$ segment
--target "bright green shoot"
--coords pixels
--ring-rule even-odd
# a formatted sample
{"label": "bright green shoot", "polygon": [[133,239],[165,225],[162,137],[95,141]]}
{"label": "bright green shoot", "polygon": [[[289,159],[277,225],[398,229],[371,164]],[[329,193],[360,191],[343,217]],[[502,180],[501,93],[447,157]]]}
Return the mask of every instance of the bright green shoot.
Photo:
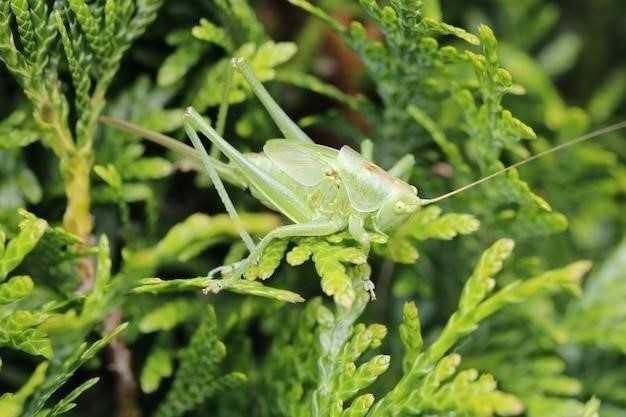
{"label": "bright green shoot", "polygon": [[[284,136],[284,139],[268,140],[259,154],[242,154],[222,137],[222,128],[216,130],[190,106],[184,114],[184,127],[196,150],[184,148],[186,154],[201,161],[249,251],[248,257],[232,265],[218,267],[209,272],[209,278],[219,273],[224,278],[206,290],[214,293],[228,287],[240,279],[246,270],[257,263],[266,247],[272,240],[310,236],[325,236],[344,231],[360,244],[364,253],[368,253],[373,234],[380,236],[405,222],[421,207],[447,198],[546,154],[594,137],[626,127],[626,121],[593,132],[526,159],[459,189],[432,199],[420,199],[416,188],[403,180],[411,170],[414,160],[411,156],[401,159],[388,172],[371,162],[371,143],[364,142],[361,155],[346,145],[339,150],[316,144],[286,114],[273,99],[242,58],[234,58],[232,65],[247,81]],[[266,206],[283,214],[294,223],[276,228],[256,243],[244,228],[222,182],[222,178],[250,190],[251,194]],[[180,148],[180,142],[112,118],[102,118],[105,122],[139,134],[171,148]],[[207,152],[198,135],[198,131],[208,138],[212,145],[211,155]],[[222,104],[218,117],[218,127],[223,125],[228,105]],[[225,164],[215,158],[223,153],[231,164]],[[231,80],[233,68],[227,78]]]}

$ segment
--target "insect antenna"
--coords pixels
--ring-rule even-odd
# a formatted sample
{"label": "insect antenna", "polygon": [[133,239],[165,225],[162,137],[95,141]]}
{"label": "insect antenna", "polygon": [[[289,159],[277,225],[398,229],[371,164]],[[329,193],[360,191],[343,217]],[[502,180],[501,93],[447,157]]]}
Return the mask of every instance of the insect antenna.
{"label": "insect antenna", "polygon": [[[141,137],[178,153],[189,159],[198,169],[204,170],[200,156],[196,149],[171,137],[140,126],[134,123],[111,116],[103,115],[98,118],[101,123],[112,126],[122,131]],[[212,158],[212,163],[223,178],[225,180],[231,184],[245,189],[247,185],[227,164],[217,159]]]}
{"label": "insect antenna", "polygon": [[441,201],[474,187],[504,173],[521,166],[549,154],[590,139],[625,128],[626,128],[626,119],[625,121],[619,122],[583,135],[571,140],[531,156],[526,159],[513,164],[471,183],[449,192],[437,197],[429,199],[421,199],[422,205],[426,205]]}
{"label": "insect antenna", "polygon": [[111,116],[103,115],[99,117],[99,121],[105,124],[113,126],[126,132],[140,136],[162,146],[180,153],[186,157],[196,160],[200,160],[197,152],[194,148],[179,141],[171,137],[140,126],[136,124]]}

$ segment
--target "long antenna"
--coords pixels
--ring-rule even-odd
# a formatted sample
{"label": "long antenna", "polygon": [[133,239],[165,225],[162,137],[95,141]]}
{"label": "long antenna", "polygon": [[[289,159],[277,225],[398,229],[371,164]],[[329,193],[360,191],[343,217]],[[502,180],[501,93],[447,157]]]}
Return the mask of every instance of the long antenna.
{"label": "long antenna", "polygon": [[145,128],[133,123],[114,117],[103,115],[98,118],[101,122],[118,128],[122,130],[145,138],[166,148],[168,148],[180,153],[189,158],[200,161],[200,158],[197,152],[194,148],[166,135]]}
{"label": "long antenna", "polygon": [[422,205],[428,205],[448,198],[480,184],[502,174],[546,155],[560,150],[584,141],[612,132],[622,129],[626,127],[626,119],[625,121],[619,122],[586,134],[536,154],[502,169],[494,173],[488,175],[476,181],[452,191],[431,199],[422,199]]}

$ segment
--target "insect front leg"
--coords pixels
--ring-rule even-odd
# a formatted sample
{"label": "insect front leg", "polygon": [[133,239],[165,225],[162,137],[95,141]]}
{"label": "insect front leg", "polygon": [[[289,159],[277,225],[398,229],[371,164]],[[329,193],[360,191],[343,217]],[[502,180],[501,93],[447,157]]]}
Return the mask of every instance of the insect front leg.
{"label": "insect front leg", "polygon": [[256,246],[251,252],[247,258],[230,266],[220,267],[213,270],[213,274],[220,273],[226,278],[206,289],[205,292],[218,292],[222,289],[228,287],[230,283],[239,280],[245,271],[252,266],[257,263],[263,252],[267,246],[272,240],[276,239],[296,237],[307,237],[325,236],[333,234],[345,228],[345,221],[341,220],[320,220],[304,223],[287,225],[279,227],[268,233]]}
{"label": "insect front leg", "polygon": [[363,249],[364,253],[369,253],[371,238],[370,233],[365,229],[363,217],[359,213],[354,213],[349,216],[348,225],[348,232],[355,240],[361,244]]}

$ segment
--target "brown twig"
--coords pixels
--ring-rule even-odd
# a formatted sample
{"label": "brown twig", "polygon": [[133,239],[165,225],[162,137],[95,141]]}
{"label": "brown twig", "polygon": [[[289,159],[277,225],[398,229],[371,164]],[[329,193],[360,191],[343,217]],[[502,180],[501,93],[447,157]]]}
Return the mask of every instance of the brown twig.
{"label": "brown twig", "polygon": [[[137,404],[139,394],[138,387],[132,368],[131,353],[121,335],[112,340],[107,349],[108,359],[109,364],[108,367],[110,371],[114,373],[115,383],[115,393],[117,409],[116,413],[116,417],[141,417],[141,412]],[[114,329],[121,323],[122,315],[122,310],[118,306],[107,318],[105,322],[105,332],[110,332]]]}

